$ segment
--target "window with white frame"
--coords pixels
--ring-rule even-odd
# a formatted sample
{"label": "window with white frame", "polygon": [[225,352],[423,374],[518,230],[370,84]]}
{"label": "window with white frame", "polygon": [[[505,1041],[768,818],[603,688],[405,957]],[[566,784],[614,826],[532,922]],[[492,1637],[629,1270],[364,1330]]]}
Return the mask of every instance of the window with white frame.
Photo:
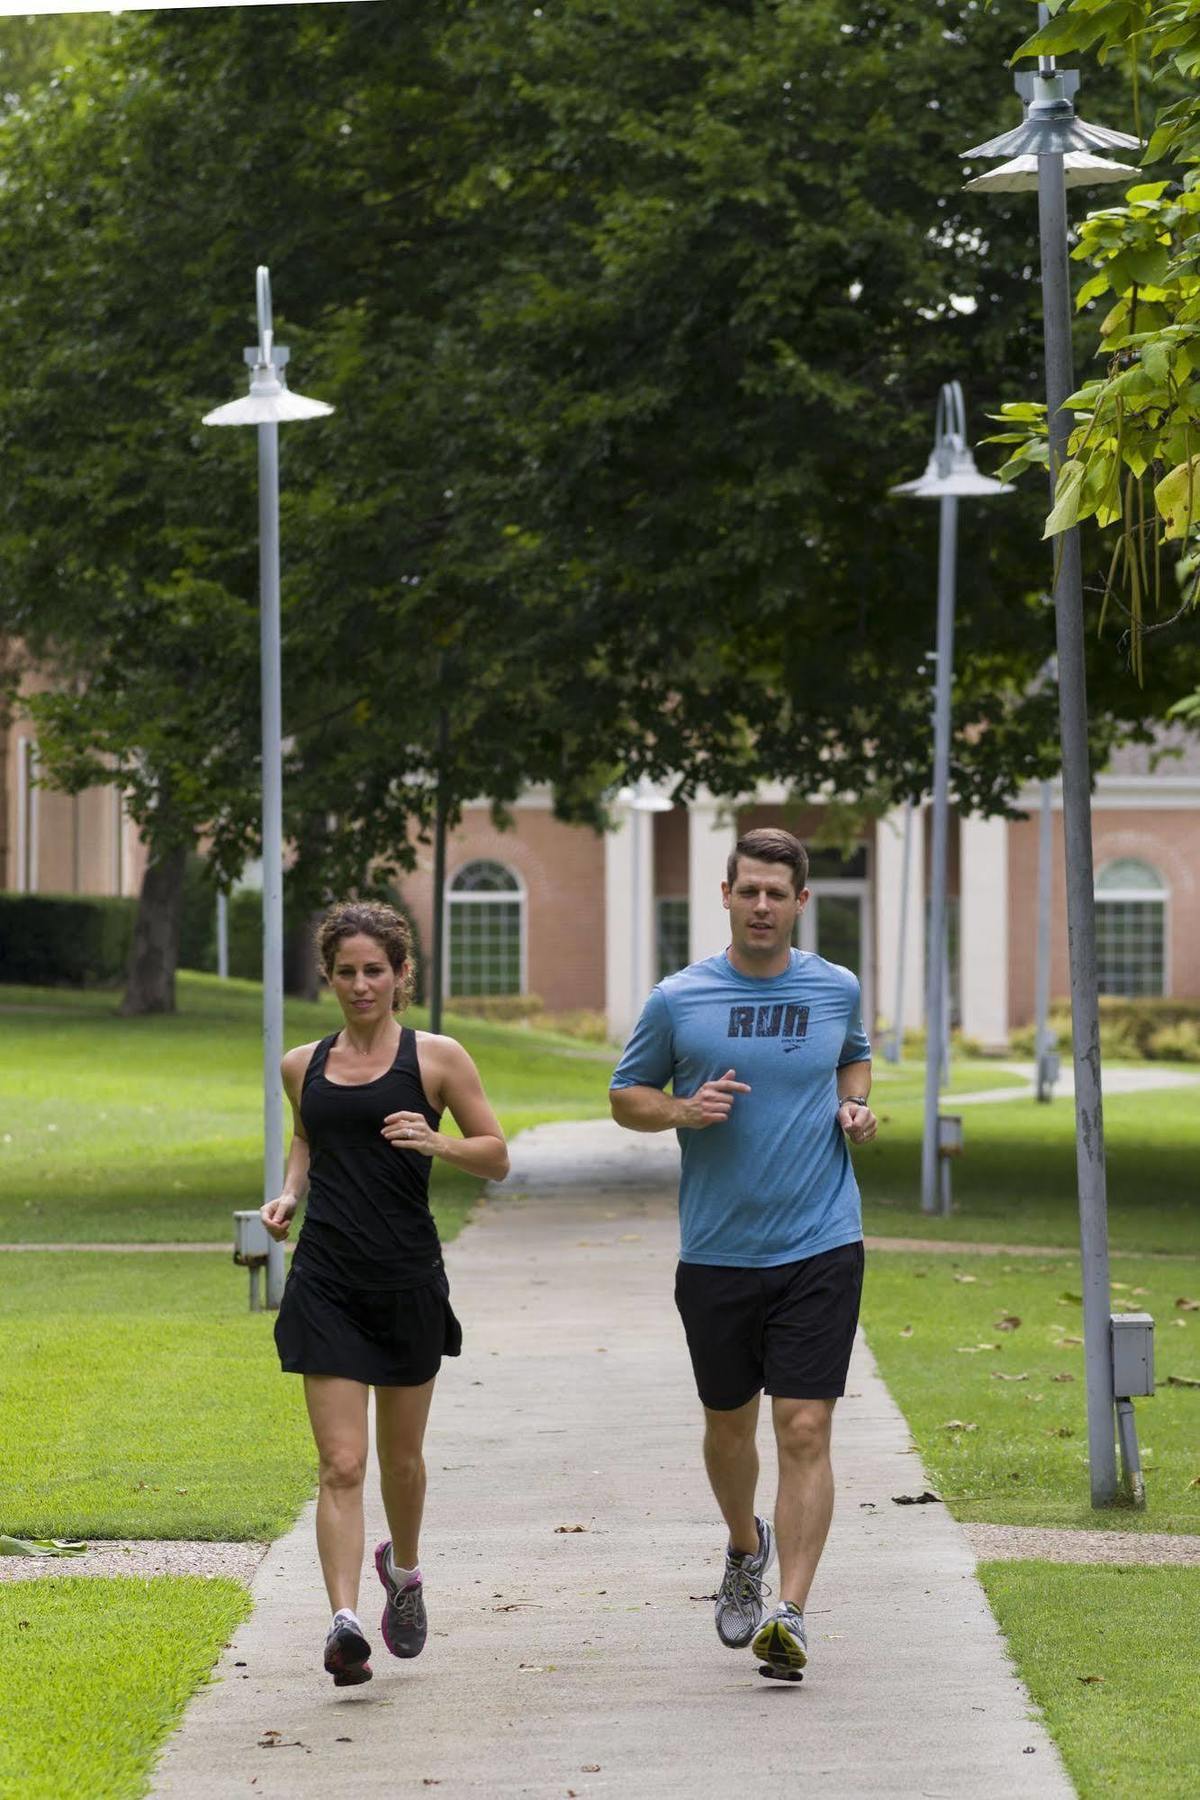
{"label": "window with white frame", "polygon": [[657,980],[662,980],[686,966],[689,961],[689,901],[687,897],[659,896],[656,902],[656,916]]}
{"label": "window with white frame", "polygon": [[1097,874],[1095,895],[1099,993],[1118,996],[1163,995],[1166,991],[1165,934],[1166,885],[1158,871],[1141,859],[1123,858],[1106,864]]}
{"label": "window with white frame", "polygon": [[447,896],[448,920],[448,994],[458,997],[517,994],[523,992],[524,892],[516,875],[503,864],[489,860],[476,860],[465,865],[452,879]]}

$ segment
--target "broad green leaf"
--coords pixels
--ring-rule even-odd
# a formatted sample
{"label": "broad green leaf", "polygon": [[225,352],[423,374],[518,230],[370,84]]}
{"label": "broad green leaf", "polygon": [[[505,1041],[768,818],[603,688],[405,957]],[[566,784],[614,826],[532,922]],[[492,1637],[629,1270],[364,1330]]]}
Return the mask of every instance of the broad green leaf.
{"label": "broad green leaf", "polygon": [[1158,200],[1171,184],[1169,181],[1142,184],[1132,187],[1126,191],[1126,200],[1131,203]]}
{"label": "broad green leaf", "polygon": [[1043,539],[1050,537],[1069,529],[1077,523],[1085,471],[1082,462],[1072,459],[1061,466],[1055,483],[1054,504],[1045,524]]}
{"label": "broad green leaf", "polygon": [[1154,488],[1154,499],[1157,510],[1166,523],[1165,535],[1166,539],[1179,539],[1184,537],[1200,515],[1200,453],[1170,471]]}
{"label": "broad green leaf", "polygon": [[1078,311],[1101,294],[1109,290],[1112,285],[1109,274],[1105,271],[1095,276],[1085,283],[1076,296],[1075,305]]}

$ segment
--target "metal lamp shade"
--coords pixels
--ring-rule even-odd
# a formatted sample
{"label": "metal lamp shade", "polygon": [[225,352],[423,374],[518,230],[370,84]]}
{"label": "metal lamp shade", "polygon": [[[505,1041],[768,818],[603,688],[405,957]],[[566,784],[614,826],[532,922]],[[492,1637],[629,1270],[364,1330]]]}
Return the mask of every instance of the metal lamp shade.
{"label": "metal lamp shade", "polygon": [[[1082,151],[1072,151],[1064,157],[1065,186],[1069,188],[1119,183],[1141,176],[1142,171],[1134,165],[1110,161]],[[1016,157],[968,181],[963,191],[1012,193],[1038,190],[1038,156],[1032,153]]]}
{"label": "metal lamp shade", "polygon": [[335,410],[331,405],[294,393],[280,383],[272,383],[274,391],[252,391],[246,397],[219,407],[203,417],[203,424],[211,426],[249,426],[309,419],[331,414]]}

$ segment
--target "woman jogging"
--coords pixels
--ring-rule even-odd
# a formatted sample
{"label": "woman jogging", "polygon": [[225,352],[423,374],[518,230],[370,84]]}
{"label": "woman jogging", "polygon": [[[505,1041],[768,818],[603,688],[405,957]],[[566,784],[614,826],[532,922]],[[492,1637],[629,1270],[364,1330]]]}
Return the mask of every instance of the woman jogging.
{"label": "woman jogging", "polygon": [[[356,1612],[364,1550],[363,1486],[367,1459],[369,1387],[376,1391],[376,1448],[390,1537],[375,1549],[375,1567],[387,1595],[380,1629],[389,1652],[404,1659],[420,1655],[428,1632],[417,1546],[425,1493],[424,1434],[440,1358],[459,1354],[463,1334],[453,1311],[428,1195],[433,1156],[480,1178],[502,1179],[509,1169],[505,1141],[469,1054],[453,1038],[414,1031],[397,1020],[412,991],[411,936],[406,922],[388,905],[352,902],[333,906],[317,932],[320,961],[344,1016],[339,1032],[287,1052],[281,1070],[295,1120],[283,1191],[261,1209],[271,1236],[283,1240],[307,1184],[308,1203],[274,1332],[283,1370],[303,1374],[307,1408],[320,1460],[316,1540],[333,1616],[325,1643],[324,1665],[338,1687],[371,1680],[370,1646]],[[463,1137],[442,1136],[438,1121],[448,1108]]]}

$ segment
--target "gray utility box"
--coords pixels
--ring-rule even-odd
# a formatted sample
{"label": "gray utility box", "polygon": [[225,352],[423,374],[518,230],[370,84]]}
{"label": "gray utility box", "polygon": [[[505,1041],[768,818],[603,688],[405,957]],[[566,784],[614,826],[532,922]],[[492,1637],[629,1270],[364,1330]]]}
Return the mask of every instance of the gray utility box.
{"label": "gray utility box", "polygon": [[1153,1341],[1154,1321],[1149,1313],[1125,1313],[1110,1315],[1114,1395],[1119,1398],[1154,1395]]}
{"label": "gray utility box", "polygon": [[238,1265],[252,1266],[267,1259],[270,1241],[269,1235],[258,1210],[234,1211],[235,1239],[234,1260]]}

